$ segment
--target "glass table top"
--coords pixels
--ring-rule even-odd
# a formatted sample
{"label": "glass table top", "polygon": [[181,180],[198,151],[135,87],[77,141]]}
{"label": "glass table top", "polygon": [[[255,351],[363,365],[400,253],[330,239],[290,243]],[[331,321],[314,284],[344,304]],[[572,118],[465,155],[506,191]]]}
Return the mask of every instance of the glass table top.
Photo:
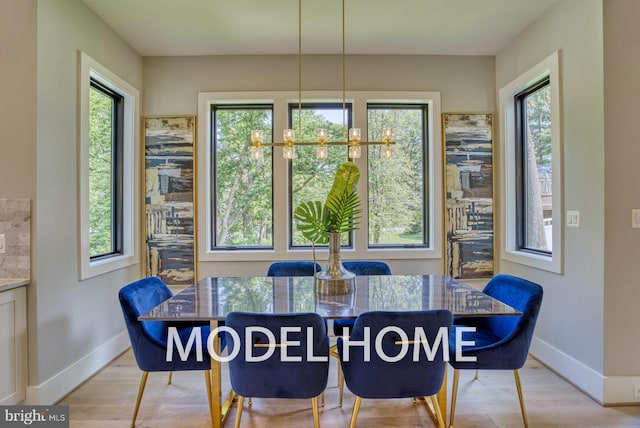
{"label": "glass table top", "polygon": [[355,294],[329,297],[315,297],[313,286],[313,277],[208,277],[187,288],[140,317],[140,320],[202,321],[207,320],[224,320],[227,314],[235,311],[269,313],[286,313],[315,312],[327,319],[354,318],[366,311],[408,311],[442,309],[449,309],[455,317],[511,315],[522,315],[518,311],[470,286],[445,275],[391,275],[387,276],[357,276]]}

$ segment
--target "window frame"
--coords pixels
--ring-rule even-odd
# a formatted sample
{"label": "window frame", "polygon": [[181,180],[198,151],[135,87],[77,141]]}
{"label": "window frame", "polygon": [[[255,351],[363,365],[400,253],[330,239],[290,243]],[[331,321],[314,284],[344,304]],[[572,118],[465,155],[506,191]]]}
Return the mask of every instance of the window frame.
{"label": "window frame", "polygon": [[525,108],[527,97],[546,87],[551,88],[550,83],[550,79],[547,74],[538,81],[533,83],[518,93],[514,95],[515,119],[515,150],[516,162],[515,166],[516,182],[516,247],[519,251],[546,256],[552,256],[552,251],[547,251],[526,247],[526,238],[527,234],[526,225],[526,213],[527,209],[525,196],[528,182],[526,178],[528,174],[527,163],[526,146],[528,143],[524,130],[527,126],[527,120]]}
{"label": "window frame", "polygon": [[[300,106],[302,110],[307,109],[328,109],[343,108],[342,102],[334,101],[320,101],[310,102],[305,102],[299,103],[289,102],[287,110],[287,119],[288,127],[298,133],[297,129],[293,128],[293,111]],[[287,178],[288,200],[293,202],[293,160],[287,162]],[[287,233],[288,250],[308,250],[312,248],[312,245],[297,245],[293,243],[293,233]],[[346,125],[347,130],[352,127],[353,119],[353,105],[350,101],[343,106],[346,111]],[[295,222],[293,216],[295,208],[292,203],[288,203],[288,231],[291,231],[295,226]],[[348,242],[345,244],[341,244],[341,249],[353,249],[353,231],[348,236]],[[345,157],[344,161],[353,160],[348,158],[348,150],[345,146]],[[319,244],[316,248],[328,248],[328,244],[324,245]]]}
{"label": "window frame", "polygon": [[[429,136],[429,103],[387,102],[383,103],[377,102],[367,102],[367,123],[369,108],[388,109],[418,109],[422,110],[422,137],[423,175],[422,180],[425,191],[423,197],[423,212],[427,213],[423,218],[423,235],[421,244],[371,244],[369,241],[369,223],[370,219],[367,215],[367,243],[369,249],[400,249],[429,248],[431,236],[429,226],[431,217],[429,214],[432,210],[429,196],[430,190],[430,181],[429,166],[431,162],[429,158],[429,147],[430,143]],[[367,173],[367,201],[369,196],[369,182]]]}
{"label": "window frame", "polygon": [[[504,260],[555,273],[563,273],[563,248],[564,228],[563,215],[564,211],[563,200],[563,193],[561,121],[559,53],[556,51],[499,90],[500,138],[503,143],[501,148],[502,160],[502,177],[501,194],[505,202],[502,206],[502,216],[504,220],[501,226],[503,239],[500,257]],[[522,192],[521,184],[518,180],[517,162],[516,107],[515,96],[547,77],[549,81],[551,101],[552,180],[552,204],[553,208],[552,219],[552,253],[549,254],[520,248],[518,244],[518,191]]]}
{"label": "window frame", "polygon": [[[210,136],[211,122],[208,112],[212,104],[274,103],[274,135],[288,127],[288,104],[298,102],[298,91],[257,91],[253,92],[199,92],[198,97],[198,115],[207,119],[198,122],[198,179],[200,184],[197,189],[199,202],[197,221],[198,262],[233,262],[311,259],[311,248],[293,249],[288,247],[291,225],[287,219],[291,209],[288,194],[288,175],[287,160],[282,158],[282,148],[276,147],[273,154],[274,206],[274,250],[261,251],[238,249],[231,251],[212,251],[210,237],[211,218],[212,214],[209,209],[212,186],[209,179],[212,166],[210,162],[211,140]],[[342,249],[346,259],[381,259],[394,260],[441,259],[443,254],[442,189],[435,177],[442,177],[442,163],[434,160],[442,158],[440,92],[412,91],[346,91],[345,101],[353,104],[353,126],[361,128],[363,135],[367,135],[367,103],[423,103],[429,106],[428,123],[428,175],[429,188],[426,196],[429,201],[429,234],[431,238],[427,248],[368,248],[368,236],[366,228],[362,226],[354,233],[353,249]],[[343,102],[343,91],[305,91],[302,101],[306,103]],[[358,193],[366,196],[367,188],[366,168],[368,151],[364,149],[361,158],[355,160],[363,175],[358,185]],[[326,259],[326,248],[316,248],[318,260]],[[368,201],[362,197],[362,212],[368,212]]]}
{"label": "window frame", "polygon": [[124,137],[124,96],[120,93],[104,84],[95,77],[90,77],[90,90],[95,90],[108,97],[112,100],[111,152],[112,156],[111,174],[112,204],[111,234],[112,238],[111,243],[111,251],[103,254],[90,254],[90,260],[93,261],[108,258],[122,254],[123,248],[123,163]]}
{"label": "window frame", "polygon": [[[210,251],[268,251],[273,250],[274,246],[273,239],[271,245],[259,246],[260,245],[242,246],[237,246],[229,245],[227,246],[217,245],[217,236],[215,220],[215,214],[217,211],[217,197],[211,197],[209,201],[212,215],[211,219],[212,223],[209,229],[211,234],[209,237],[211,244]],[[216,143],[213,138],[216,132],[215,117],[216,110],[247,109],[267,109],[271,111],[272,115],[272,136],[273,134],[273,122],[274,112],[273,104],[269,103],[221,103],[219,104],[211,104],[209,114],[209,120],[211,124],[209,128],[210,135],[209,139],[212,145]],[[216,168],[216,161],[215,150],[210,150],[211,159],[208,161],[212,164],[211,173],[208,179],[212,183],[213,189],[212,195],[217,195],[217,187],[215,170]],[[272,176],[271,180],[272,200],[273,201],[274,186],[273,171],[273,150],[271,151],[272,163]],[[274,229],[274,208],[272,202],[272,232]]]}
{"label": "window frame", "polygon": [[[78,221],[79,252],[78,271],[79,279],[83,280],[130,266],[139,263],[139,223],[138,219],[139,205],[139,182],[135,167],[140,162],[139,151],[139,92],[136,88],[85,53],[79,52],[79,102],[80,108],[78,134],[78,168],[79,172],[78,187]],[[89,240],[89,151],[90,81],[95,80],[105,87],[123,96],[123,105],[121,167],[121,203],[122,221],[121,226],[122,236],[120,251],[108,256],[91,258]]]}

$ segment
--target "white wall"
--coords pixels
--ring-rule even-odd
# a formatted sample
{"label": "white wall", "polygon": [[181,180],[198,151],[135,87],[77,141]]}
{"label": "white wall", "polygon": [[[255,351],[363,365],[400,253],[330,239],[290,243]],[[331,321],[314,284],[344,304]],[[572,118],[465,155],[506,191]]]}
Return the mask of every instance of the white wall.
{"label": "white wall", "polygon": [[100,20],[80,0],[39,0],[37,4],[37,41],[38,45],[37,84],[37,205],[34,219],[37,225],[37,235],[34,242],[37,261],[34,281],[29,291],[29,385],[27,403],[50,403],[60,398],[129,345],[117,296],[120,287],[140,277],[139,265],[79,282],[78,277],[78,128],[78,65],[79,51],[83,51],[138,89],[142,89],[142,58]]}
{"label": "white wall", "polygon": [[640,208],[640,192],[638,188],[640,173],[638,166],[640,151],[638,122],[640,93],[640,28],[637,21],[640,16],[640,2],[633,0],[605,0],[604,5],[604,24],[605,150],[606,209],[605,214],[605,327],[604,336],[605,374],[612,378],[623,376],[636,376],[635,383],[640,383],[640,330],[637,317],[640,300],[640,266],[638,259],[640,244],[640,229],[631,229],[631,210]]}
{"label": "white wall", "polygon": [[498,90],[556,50],[560,51],[561,116],[563,159],[552,159],[563,164],[564,206],[553,209],[580,210],[580,228],[564,228],[564,269],[562,274],[555,274],[504,260],[500,260],[500,271],[525,277],[543,285],[545,294],[532,348],[532,353],[572,382],[600,401],[604,401],[604,315],[603,300],[605,295],[604,276],[604,228],[605,222],[604,199],[604,124],[602,0],[562,0],[503,49],[496,57],[496,86]]}
{"label": "white wall", "polygon": [[10,0],[0,2],[0,86],[0,128],[2,132],[0,139],[0,199],[13,197],[34,199],[35,195],[36,100],[36,0]]}
{"label": "white wall", "polygon": [[[296,91],[298,82],[297,69],[297,55],[277,55],[271,56],[148,57],[144,58],[144,93],[143,112],[147,115],[198,114],[198,92],[271,91]],[[495,104],[494,57],[370,55],[347,56],[346,65],[346,89],[356,91],[440,91],[442,111],[494,112]],[[341,59],[339,55],[304,55],[302,62],[302,79],[303,99],[306,91],[319,90],[342,90]],[[198,277],[214,274],[243,276],[265,274],[269,262],[243,262],[240,255],[238,262],[199,262]],[[389,263],[394,273],[438,273],[443,271],[443,259],[423,260],[390,260]],[[441,177],[436,177],[435,188],[442,188]],[[205,144],[205,135],[198,135],[198,144]],[[200,226],[200,239],[204,241],[204,228]],[[442,216],[440,210],[435,215]]]}

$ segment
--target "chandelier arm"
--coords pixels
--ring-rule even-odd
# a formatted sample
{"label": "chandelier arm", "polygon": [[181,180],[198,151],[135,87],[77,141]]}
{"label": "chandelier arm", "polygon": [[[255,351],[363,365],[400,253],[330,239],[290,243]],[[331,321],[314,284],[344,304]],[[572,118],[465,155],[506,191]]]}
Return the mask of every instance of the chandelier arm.
{"label": "chandelier arm", "polygon": [[[355,142],[345,141],[325,141],[321,142],[317,141],[308,141],[304,142],[295,142],[295,146],[319,146],[323,145],[332,146],[353,146]],[[251,147],[281,147],[290,144],[286,142],[258,143],[252,142],[248,145]],[[387,141],[361,141],[357,144],[362,146],[373,145],[394,145],[397,143],[393,141],[385,142]]]}

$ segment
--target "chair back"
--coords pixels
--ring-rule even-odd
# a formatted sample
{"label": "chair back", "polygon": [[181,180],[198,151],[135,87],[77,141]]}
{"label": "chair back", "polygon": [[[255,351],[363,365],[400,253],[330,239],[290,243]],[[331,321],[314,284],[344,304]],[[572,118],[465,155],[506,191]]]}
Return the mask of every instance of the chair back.
{"label": "chair back", "polygon": [[[394,398],[430,396],[438,392],[442,384],[448,351],[448,334],[453,318],[449,310],[433,310],[431,311],[372,311],[361,314],[356,320],[349,342],[368,340],[370,345],[370,362],[365,361],[365,348],[361,346],[350,346],[347,362],[345,342],[342,338],[338,338],[338,349],[345,380],[349,389],[358,396],[364,398]],[[415,334],[419,327],[424,333],[424,337]],[[368,338],[365,332],[366,327],[370,328]],[[419,348],[414,355],[415,347]]]}
{"label": "chair back", "polygon": [[[186,360],[182,361],[174,346],[173,362],[166,362],[166,352],[169,325],[175,325],[183,346],[186,346],[192,327],[198,323],[179,323],[171,324],[165,321],[151,321],[145,320],[139,321],[138,317],[174,295],[161,278],[153,277],[147,277],[120,288],[119,299],[136,361],[141,370],[150,372],[155,371],[206,370],[210,368],[210,361],[207,354],[203,351],[203,359],[198,362],[196,352],[191,352]],[[205,351],[209,327],[204,325],[201,329],[201,338]]]}
{"label": "chair back", "polygon": [[147,312],[164,301],[172,297],[173,293],[161,279],[156,277],[147,277],[132,283],[122,288],[119,292],[119,298],[126,324],[132,344],[142,335],[146,336],[163,347],[166,343],[167,323],[163,321],[138,321],[138,317]]}
{"label": "chair back", "polygon": [[543,291],[541,286],[525,279],[506,274],[500,274],[493,277],[485,287],[483,292],[523,313],[522,316],[510,316],[488,317],[486,321],[488,329],[494,334],[502,339],[518,334],[522,334],[526,337],[525,359],[530,344],[542,301]]}
{"label": "chair back", "polygon": [[[322,318],[317,313],[272,314],[233,312],[226,316],[226,325],[239,334],[239,342],[229,339],[227,344],[229,357],[238,352],[229,362],[230,379],[233,390],[241,396],[268,398],[290,398],[303,399],[317,397],[326,389],[329,364],[328,360],[329,348],[325,325]],[[269,338],[264,332],[254,331],[255,327],[269,332],[273,335],[271,343],[277,346],[269,347]],[[250,361],[247,357],[262,358],[272,350],[272,355],[262,361]],[[283,338],[289,342],[291,346],[283,347]],[[296,331],[287,332],[282,328],[289,328]],[[313,355],[307,354],[311,348]],[[286,361],[286,358],[299,361]],[[324,361],[313,361],[320,358]]]}
{"label": "chair back", "polygon": [[380,261],[343,261],[343,265],[348,271],[352,272],[357,275],[391,275],[391,271],[389,266],[385,263]]}
{"label": "chair back", "polygon": [[290,276],[313,276],[315,272],[319,272],[322,270],[320,264],[309,261],[287,261],[285,262],[276,262],[271,264],[268,269],[267,276],[273,277]]}

